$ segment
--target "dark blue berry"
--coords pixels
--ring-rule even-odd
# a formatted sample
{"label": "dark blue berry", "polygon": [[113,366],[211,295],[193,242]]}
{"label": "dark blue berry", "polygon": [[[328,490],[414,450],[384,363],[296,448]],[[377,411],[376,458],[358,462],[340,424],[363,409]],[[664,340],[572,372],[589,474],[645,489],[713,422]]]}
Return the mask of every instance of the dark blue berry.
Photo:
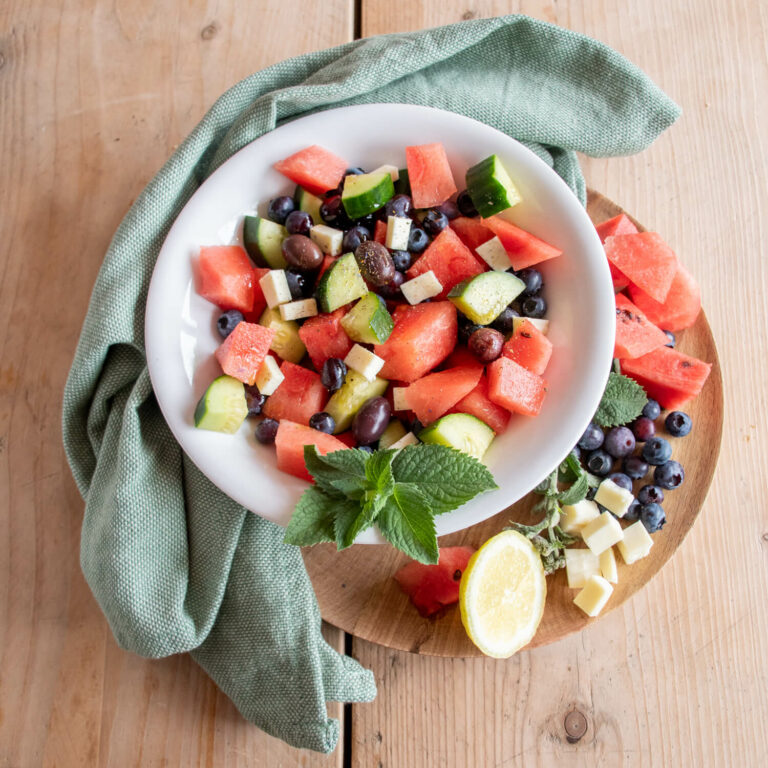
{"label": "dark blue berry", "polygon": [[492,327],[505,334],[513,332],[514,317],[520,317],[520,313],[515,308],[510,305],[503,310],[492,323]]}
{"label": "dark blue berry", "polygon": [[255,431],[255,437],[257,441],[263,444],[269,444],[274,442],[278,430],[279,424],[276,420],[269,418],[265,418],[260,422]]}
{"label": "dark blue berry", "polygon": [[460,214],[459,208],[455,202],[451,201],[447,201],[436,207],[436,209],[442,213],[450,220],[457,218]]}
{"label": "dark blue berry", "polygon": [[646,417],[654,421],[659,417],[661,413],[661,409],[659,403],[655,400],[649,398],[642,411],[642,416]]}
{"label": "dark blue berry", "polygon": [[374,448],[372,446],[368,445],[359,445],[358,449],[366,453],[372,454],[374,452]]}
{"label": "dark blue berry", "polygon": [[665,513],[662,507],[656,503],[650,503],[641,507],[640,514],[640,519],[648,532],[653,533],[661,530],[666,521]]}
{"label": "dark blue berry", "polygon": [[422,422],[418,418],[414,417],[412,421],[410,422],[409,426],[409,430],[416,435],[418,435],[420,431],[424,428]]}
{"label": "dark blue berry", "polygon": [[397,194],[386,203],[383,209],[385,217],[394,216],[405,217],[409,216],[412,210],[412,202],[411,197],[405,194]]}
{"label": "dark blue berry", "polygon": [[309,426],[315,430],[329,434],[333,433],[336,427],[335,419],[328,412],[317,412],[310,417],[309,422]]}
{"label": "dark blue berry", "polygon": [[601,447],[604,441],[604,435],[603,431],[598,425],[591,421],[577,444],[580,449],[587,451],[591,451]]}
{"label": "dark blue berry", "polygon": [[350,167],[352,168],[347,168],[344,174],[345,177],[351,175],[364,175],[365,171],[359,167]]}
{"label": "dark blue berry", "polygon": [[412,255],[407,251],[399,250],[391,251],[391,256],[396,270],[400,272],[404,272],[409,269],[412,263]]}
{"label": "dark blue berry", "polygon": [[430,236],[435,237],[447,227],[449,222],[448,217],[440,211],[432,209],[427,212],[422,221],[422,227]]}
{"label": "dark blue berry", "polygon": [[608,479],[620,487],[631,492],[633,489],[633,485],[632,481],[629,476],[625,474],[620,472],[616,472],[611,474]]}
{"label": "dark blue berry", "polygon": [[640,512],[642,505],[635,498],[631,503],[624,515],[622,519],[629,522],[633,522],[638,520]]}
{"label": "dark blue berry", "polygon": [[603,448],[612,456],[616,458],[622,458],[632,453],[636,446],[636,442],[635,437],[630,429],[624,426],[620,426],[611,428],[605,437]]}
{"label": "dark blue berry", "polygon": [[466,345],[468,344],[469,339],[475,331],[479,330],[485,326],[476,325],[470,322],[460,322],[458,329],[458,338],[460,342]]}
{"label": "dark blue berry", "polygon": [[536,319],[544,317],[547,309],[546,301],[540,296],[529,296],[524,299],[521,306],[522,314],[523,316]]}
{"label": "dark blue berry", "polygon": [[660,465],[665,463],[671,458],[672,450],[670,443],[665,439],[660,437],[654,436],[644,443],[641,453],[642,458],[650,464],[655,465]]}
{"label": "dark blue berry", "polygon": [[329,358],[324,362],[321,374],[321,382],[328,391],[334,392],[341,388],[344,382],[346,376],[347,370],[346,364],[339,358]]}
{"label": "dark blue berry", "polygon": [[291,294],[292,300],[297,300],[311,296],[313,289],[311,281],[307,280],[306,276],[300,272],[289,269],[285,270],[286,278]]}
{"label": "dark blue berry", "polygon": [[335,228],[345,230],[350,228],[351,224],[342,203],[341,196],[337,194],[327,198],[322,204],[320,208],[320,216],[326,224]]}
{"label": "dark blue berry", "polygon": [[649,484],[642,487],[637,495],[637,500],[643,505],[649,504],[651,503],[662,504],[664,499],[664,494],[662,489],[658,486]]}
{"label": "dark blue berry", "polygon": [[285,223],[287,216],[295,210],[295,204],[293,198],[289,196],[281,196],[270,200],[267,214],[267,218],[281,225]]}
{"label": "dark blue berry", "polygon": [[690,433],[692,426],[692,421],[689,415],[680,411],[672,411],[667,416],[665,420],[665,425],[668,433],[674,437],[684,437]]}
{"label": "dark blue berry", "polygon": [[365,227],[360,225],[356,225],[350,229],[344,234],[342,242],[342,249],[344,253],[354,252],[361,243],[370,240],[371,234],[369,230]]}
{"label": "dark blue berry", "polygon": [[587,459],[586,465],[588,470],[593,474],[599,477],[605,477],[611,472],[613,461],[612,457],[605,451],[600,448],[591,452]]}
{"label": "dark blue berry", "polygon": [[541,274],[538,270],[531,268],[525,268],[516,273],[517,277],[525,284],[524,294],[528,296],[532,296],[539,293],[543,286],[543,279]]}
{"label": "dark blue berry", "polygon": [[310,230],[314,223],[310,214],[304,211],[294,211],[287,215],[285,222],[285,228],[289,234],[299,234],[309,236]]}
{"label": "dark blue berry", "polygon": [[655,468],[654,473],[654,481],[656,485],[668,490],[672,490],[677,488],[683,483],[685,476],[684,470],[681,464],[677,461],[671,460]]}
{"label": "dark blue berry", "polygon": [[243,314],[237,310],[229,310],[220,315],[217,321],[217,327],[220,334],[225,339],[234,329],[238,324],[244,320]]}
{"label": "dark blue berry", "polygon": [[644,442],[646,441],[655,435],[655,425],[653,421],[647,417],[643,416],[640,416],[632,423],[631,428],[637,442]]}
{"label": "dark blue berry", "polygon": [[429,238],[424,230],[420,227],[416,226],[412,226],[410,231],[408,243],[408,250],[412,253],[420,253],[425,250],[429,242]]}
{"label": "dark blue berry", "polygon": [[372,213],[363,217],[353,220],[353,226],[359,226],[363,227],[369,232],[373,232],[377,219],[376,213]]}
{"label": "dark blue berry", "polygon": [[649,470],[649,464],[637,456],[629,456],[624,459],[622,467],[625,474],[634,480],[641,479],[646,476]]}
{"label": "dark blue berry", "polygon": [[676,344],[676,337],[672,332],[665,330],[664,332],[668,340],[665,346],[667,347],[674,348]]}
{"label": "dark blue berry", "polygon": [[261,393],[255,385],[245,385],[245,395],[248,408],[248,416],[255,416],[261,413],[263,406],[266,401],[266,397]]}
{"label": "dark blue berry", "polygon": [[479,216],[478,212],[467,191],[465,190],[459,194],[456,202],[459,210],[463,216],[472,218]]}

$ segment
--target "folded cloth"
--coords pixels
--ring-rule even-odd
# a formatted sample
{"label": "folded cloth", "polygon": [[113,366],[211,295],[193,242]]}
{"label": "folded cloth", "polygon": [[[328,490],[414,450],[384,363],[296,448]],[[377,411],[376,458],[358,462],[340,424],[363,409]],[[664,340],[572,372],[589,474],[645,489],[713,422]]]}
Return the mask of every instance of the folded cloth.
{"label": "folded cloth", "polygon": [[283,529],[244,510],[210,483],[178,447],[158,408],[147,373],[143,328],[147,289],[158,253],[171,224],[189,198],[214,169],[244,145],[289,120],[326,108],[369,102],[405,102],[430,105],[473,117],[523,141],[554,167],[584,202],[586,190],[574,151],[596,156],[619,155],[641,151],[675,120],[680,111],[641,71],[608,47],[586,37],[521,15],[465,22],[422,32],[374,37],[287,60],[252,75],[225,92],[139,196],[115,234],[101,267],[65,390],[63,408],[64,444],[75,479],[86,502],[81,544],[81,566],[120,646],[151,658],[189,651],[248,720],[292,745],[327,752],[336,746],[340,725],[326,714],[326,701],[367,702],[377,693],[372,675],[352,659],[338,655],[321,637],[318,607],[298,549],[282,543]]}

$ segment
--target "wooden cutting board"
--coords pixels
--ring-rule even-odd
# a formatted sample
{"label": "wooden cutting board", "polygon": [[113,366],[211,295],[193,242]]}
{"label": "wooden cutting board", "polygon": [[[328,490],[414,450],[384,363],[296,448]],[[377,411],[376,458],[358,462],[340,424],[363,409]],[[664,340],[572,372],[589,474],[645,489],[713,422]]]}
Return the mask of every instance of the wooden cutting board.
{"label": "wooden cutting board", "polygon": [[[458,606],[451,607],[437,617],[426,620],[420,616],[391,576],[409,560],[406,556],[389,546],[356,545],[340,553],[330,544],[304,549],[304,559],[316,593],[323,619],[357,637],[392,648],[421,654],[454,657],[470,657],[482,655],[467,637],[460,620]],[[703,311],[696,324],[678,335],[677,349],[713,364],[712,371],[702,393],[686,407],[693,420],[693,430],[687,438],[673,439],[674,458],[682,463],[686,472],[685,483],[679,490],[667,492],[664,505],[668,522],[661,532],[653,535],[654,545],[649,556],[631,566],[626,566],[618,555],[619,581],[602,615],[619,606],[647,583],[677,550],[699,513],[711,482],[719,453],[723,422],[723,394],[721,373],[713,336]],[[600,619],[590,619],[572,603],[575,592],[567,587],[564,568],[547,580],[548,592],[544,617],[529,648],[551,643]],[[507,526],[510,520],[533,523],[529,511],[537,499],[532,494],[479,525],[439,538],[440,547],[466,544],[477,547]],[[599,223],[622,212],[620,207],[599,193],[589,191],[587,210],[593,221]]]}

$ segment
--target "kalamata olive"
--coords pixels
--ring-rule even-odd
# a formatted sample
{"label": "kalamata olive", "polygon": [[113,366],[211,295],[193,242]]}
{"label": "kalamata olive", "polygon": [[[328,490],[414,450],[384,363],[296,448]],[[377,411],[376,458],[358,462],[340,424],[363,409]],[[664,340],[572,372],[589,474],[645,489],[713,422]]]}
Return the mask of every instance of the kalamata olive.
{"label": "kalamata olive", "polygon": [[333,227],[344,230],[348,229],[352,225],[343,206],[340,194],[335,194],[327,197],[321,205],[320,210],[320,215],[324,222]]}
{"label": "kalamata olive", "polygon": [[343,385],[347,372],[347,368],[343,360],[336,358],[329,358],[324,362],[321,374],[321,381],[324,387],[331,392],[335,392]]}
{"label": "kalamata olive", "polygon": [[286,269],[285,274],[291,294],[292,300],[298,300],[311,297],[314,290],[313,280],[308,280],[306,275],[300,271],[295,269]]}
{"label": "kalamata olive", "polygon": [[379,439],[389,423],[391,414],[391,408],[388,400],[384,397],[379,396],[367,400],[356,414],[352,423],[352,431],[358,444],[363,445],[372,443]]}
{"label": "kalamata olive", "polygon": [[300,234],[308,236],[311,228],[314,222],[311,215],[304,211],[292,211],[286,218],[284,226],[289,234]]}
{"label": "kalamata olive", "polygon": [[478,216],[478,212],[467,191],[467,189],[460,193],[457,199],[457,207],[463,216],[472,218]]}
{"label": "kalamata olive", "polygon": [[305,235],[296,234],[289,236],[282,241],[282,253],[286,261],[290,266],[302,271],[308,271],[319,268],[322,263],[324,258],[323,254],[318,245]]}
{"label": "kalamata olive", "polygon": [[250,386],[246,384],[245,389],[246,402],[248,407],[248,416],[254,416],[259,415],[266,400],[266,397],[262,394],[255,385]]}
{"label": "kalamata olive", "polygon": [[279,422],[270,418],[265,418],[257,425],[255,432],[255,437],[257,441],[263,444],[270,444],[274,442],[279,426]]}
{"label": "kalamata olive", "polygon": [[501,354],[504,341],[504,337],[502,333],[497,330],[490,328],[481,328],[474,331],[469,338],[468,345],[470,351],[481,363],[490,363],[497,359]]}
{"label": "kalamata olive", "polygon": [[402,272],[396,271],[393,276],[391,282],[386,285],[378,287],[379,294],[384,297],[390,299],[396,299],[400,294],[400,287],[405,280],[404,274]]}
{"label": "kalamata olive", "polygon": [[375,286],[384,286],[392,281],[396,272],[392,258],[385,246],[375,241],[365,241],[358,246],[355,251],[355,258],[362,274],[365,279]]}
{"label": "kalamata olive", "polygon": [[436,207],[436,209],[444,214],[450,221],[460,216],[460,212],[456,203],[452,201],[447,201]]}

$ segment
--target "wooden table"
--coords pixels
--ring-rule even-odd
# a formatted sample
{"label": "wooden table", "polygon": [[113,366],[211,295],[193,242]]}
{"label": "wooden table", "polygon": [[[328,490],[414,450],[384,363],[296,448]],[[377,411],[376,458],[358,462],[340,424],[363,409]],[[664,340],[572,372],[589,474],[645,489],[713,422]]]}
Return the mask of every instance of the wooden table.
{"label": "wooden table", "polygon": [[[765,212],[768,208],[768,5],[758,0],[558,0],[423,0],[201,2],[197,0],[6,0],[0,4],[0,642],[0,766],[390,766],[402,768],[429,766],[763,766],[768,764],[768,482],[768,400],[765,382],[768,324]],[[355,640],[351,651],[377,678],[380,693],[373,704],[330,708],[344,720],[345,743],[330,756],[291,749],[248,724],[187,656],[148,662],[118,649],[79,571],[78,540],[83,506],[67,468],[60,442],[60,396],[95,276],[111,235],[135,196],[221,92],[247,74],[289,56],[377,33],[408,30],[505,12],[522,12],[595,36],[618,49],[650,74],[684,109],[684,117],[649,150],[633,158],[584,160],[587,181],[663,233],[702,282],[704,302],[720,349],[726,388],[726,430],[719,469],[700,519],[672,562],[630,602],[581,634],[505,661],[425,659]],[[567,742],[563,717],[574,708],[585,715],[589,729],[577,744]],[[341,647],[345,640],[331,627],[328,636]]]}

